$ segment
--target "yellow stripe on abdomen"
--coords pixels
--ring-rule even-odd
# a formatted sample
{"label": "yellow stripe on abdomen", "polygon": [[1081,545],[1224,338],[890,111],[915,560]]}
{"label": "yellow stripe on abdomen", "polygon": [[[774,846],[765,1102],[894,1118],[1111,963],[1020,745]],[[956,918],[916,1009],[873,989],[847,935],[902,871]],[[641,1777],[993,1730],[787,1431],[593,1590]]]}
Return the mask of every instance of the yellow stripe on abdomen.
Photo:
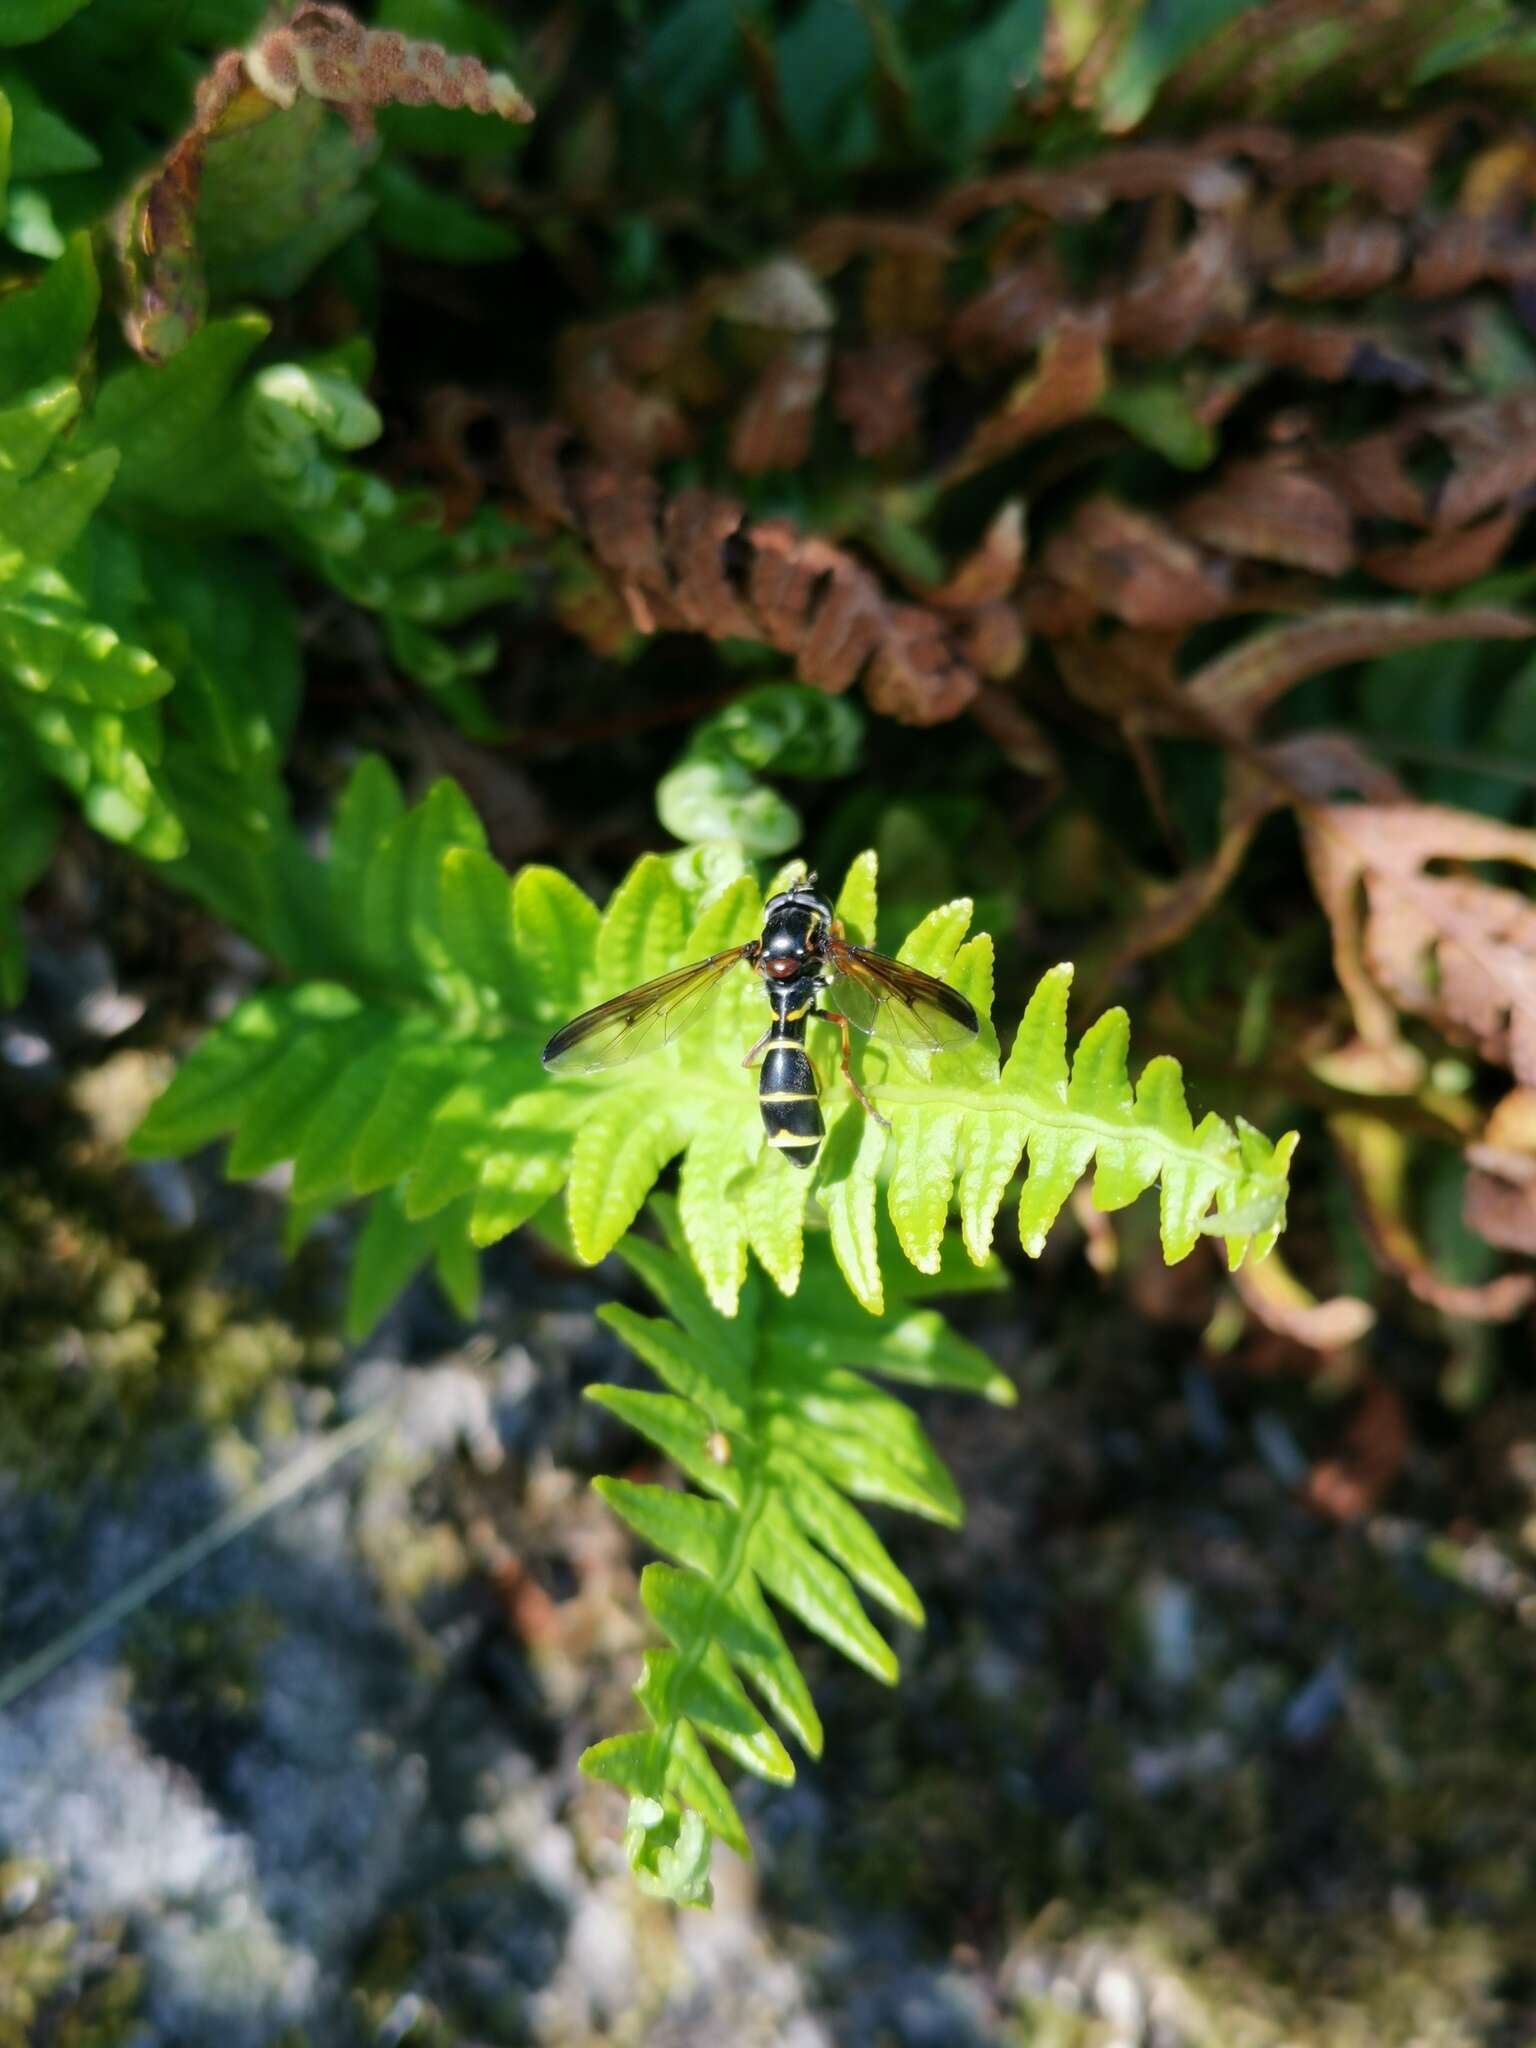
{"label": "yellow stripe on abdomen", "polygon": [[803,1045],[803,1022],[795,1032],[796,1017],[788,1014],[781,1019],[781,1035],[769,1041],[760,1074],[760,1105],[767,1142],[798,1168],[810,1168],[817,1156],[824,1134],[817,1079]]}

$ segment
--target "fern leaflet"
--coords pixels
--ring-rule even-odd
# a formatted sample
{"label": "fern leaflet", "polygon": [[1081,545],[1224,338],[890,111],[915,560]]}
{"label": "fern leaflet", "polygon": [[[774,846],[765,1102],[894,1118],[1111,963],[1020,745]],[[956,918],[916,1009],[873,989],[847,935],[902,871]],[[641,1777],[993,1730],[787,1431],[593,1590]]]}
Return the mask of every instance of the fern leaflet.
{"label": "fern leaflet", "polygon": [[[284,882],[303,959],[327,958],[336,978],[254,996],[192,1056],[139,1133],[142,1153],[179,1152],[233,1131],[229,1170],[239,1176],[292,1160],[299,1224],[354,1194],[375,1197],[359,1269],[400,1278],[432,1257],[460,1300],[472,1297],[471,1253],[525,1222],[563,1188],[575,1252],[596,1263],[622,1240],[666,1165],[679,1157],[678,1214],[690,1255],[717,1310],[734,1314],[753,1252],[785,1293],[795,1291],[802,1265],[808,1186],[763,1144],[755,1092],[740,1063],[764,1021],[762,989],[750,972],[730,976],[712,1012],[644,1062],[595,1076],[546,1077],[538,1053],[551,1028],[601,997],[748,938],[761,927],[763,891],[746,873],[709,898],[656,855],[640,860],[601,913],[561,874],[533,866],[512,879],[489,856],[476,814],[449,781],[408,810],[385,766],[364,761],[344,795],[324,873],[294,846],[284,854]],[[859,1302],[878,1314],[885,1298],[877,1220],[881,1182],[899,1250],[920,1270],[934,1272],[953,1201],[973,1260],[985,1259],[1003,1194],[1028,1151],[1018,1219],[1024,1248],[1034,1255],[1076,1180],[1096,1160],[1095,1200],[1111,1209],[1159,1181],[1166,1255],[1183,1257],[1205,1229],[1224,1237],[1232,1263],[1267,1251],[1282,1223],[1290,1147],[1211,1115],[1193,1124],[1175,1061],[1152,1060],[1133,1089],[1127,1075],[1125,1014],[1111,1010],[1066,1058],[1067,968],[1043,978],[1005,1063],[991,1025],[991,940],[965,936],[970,906],[959,901],[939,908],[911,934],[902,955],[964,990],[984,1023],[975,1045],[913,1064],[871,1042],[859,1054],[862,1079],[894,1126],[890,1139],[855,1103],[836,1072],[834,1032],[817,1048],[830,1127],[813,1185],[838,1263]],[[867,854],[851,870],[838,906],[855,938],[874,931],[875,866]],[[388,1289],[358,1280],[350,1318],[359,1332],[387,1301]]]}
{"label": "fern leaflet", "polygon": [[[928,1284],[913,1272],[903,1276],[903,1302],[877,1323],[858,1311],[840,1282],[823,1232],[810,1238],[799,1295],[791,1300],[752,1277],[733,1320],[711,1305],[690,1266],[676,1206],[661,1196],[652,1204],[669,1245],[626,1236],[618,1251],[667,1312],[657,1319],[611,1304],[599,1314],[662,1381],[664,1394],[600,1385],[588,1393],[660,1449],[696,1486],[696,1493],[608,1478],[595,1482],[606,1500],[645,1541],[676,1562],[646,1567],[640,1592],[667,1645],[647,1652],[636,1694],[651,1726],[599,1742],[582,1756],[582,1770],[631,1794],[626,1846],[641,1887],[686,1904],[707,1904],[712,1840],[751,1854],[739,1814],[708,1753],[712,1747],[768,1783],[792,1783],[795,1769],[778,1729],[818,1756],[823,1734],[809,1690],[768,1603],[770,1599],[873,1677],[894,1684],[897,1658],[866,1612],[861,1593],[910,1626],[923,1623],[920,1599],[855,1500],[899,1507],[949,1527],[962,1519],[954,1485],[910,1408],[873,1384],[859,1366],[900,1382],[974,1393],[1003,1404],[1015,1398],[1010,1382],[933,1311],[910,1303]],[[941,1285],[977,1283],[962,1262]]]}

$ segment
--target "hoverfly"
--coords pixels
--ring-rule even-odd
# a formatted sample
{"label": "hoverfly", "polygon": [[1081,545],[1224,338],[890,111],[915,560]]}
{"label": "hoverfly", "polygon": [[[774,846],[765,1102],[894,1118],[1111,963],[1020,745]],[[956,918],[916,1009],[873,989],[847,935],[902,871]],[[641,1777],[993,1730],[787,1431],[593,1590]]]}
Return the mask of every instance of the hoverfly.
{"label": "hoverfly", "polygon": [[[611,1068],[674,1040],[703,1013],[732,969],[742,964],[761,976],[772,1015],[768,1028],[741,1062],[747,1069],[763,1054],[758,1095],[767,1141],[799,1168],[812,1167],[825,1134],[816,1076],[805,1050],[806,1023],[817,1015],[841,1028],[841,1071],[859,1102],[885,1129],[890,1126],[854,1079],[850,1066],[850,1026],[882,1037],[905,1052],[926,1053],[962,1046],[977,1034],[978,1020],[970,1003],[950,986],[920,970],[850,942],[812,875],[767,902],[761,937],[659,977],[590,1009],[559,1029],[543,1050],[543,1065],[554,1072],[592,1072]],[[842,1010],[818,1007],[824,989],[840,978]]]}

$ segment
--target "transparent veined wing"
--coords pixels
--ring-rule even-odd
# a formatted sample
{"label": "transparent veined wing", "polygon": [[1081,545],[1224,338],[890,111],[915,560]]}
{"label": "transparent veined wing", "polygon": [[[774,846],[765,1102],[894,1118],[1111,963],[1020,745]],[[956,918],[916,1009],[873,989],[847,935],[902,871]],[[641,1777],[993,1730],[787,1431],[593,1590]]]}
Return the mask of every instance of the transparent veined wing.
{"label": "transparent veined wing", "polygon": [[840,979],[830,992],[835,1005],[858,1028],[907,1052],[922,1054],[963,1047],[976,1036],[979,1026],[975,1011],[965,997],[945,983],[915,967],[834,937],[829,946],[829,960]]}
{"label": "transparent veined wing", "polygon": [[594,1072],[611,1068],[658,1049],[678,1037],[708,1008],[730,968],[752,956],[752,945],[737,947],[671,972],[607,1000],[560,1027],[545,1047],[541,1058],[546,1069],[558,1072]]}

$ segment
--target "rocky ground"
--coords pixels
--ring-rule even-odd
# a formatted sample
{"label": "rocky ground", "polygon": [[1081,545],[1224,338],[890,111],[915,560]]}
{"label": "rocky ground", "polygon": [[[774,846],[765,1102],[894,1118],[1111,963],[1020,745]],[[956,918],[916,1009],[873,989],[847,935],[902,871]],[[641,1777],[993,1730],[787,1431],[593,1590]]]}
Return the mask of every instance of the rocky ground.
{"label": "rocky ground", "polygon": [[675,1915],[634,1893],[619,1848],[620,1802],[575,1773],[581,1747],[627,1720],[638,1643],[635,1549],[585,1483],[636,1461],[636,1447],[579,1390],[636,1371],[592,1315],[622,1276],[572,1273],[519,1238],[488,1259],[485,1310],[467,1332],[424,1285],[356,1352],[334,1337],[342,1232],[282,1261],[278,1188],[225,1186],[215,1157],[150,1171],[124,1162],[119,1141],[164,1062],[101,957],[45,959],[28,1010],[0,1028],[0,1621],[8,1670],[214,1520],[232,1499],[316,1459],[349,1418],[376,1418],[371,1437],[0,1712],[0,2048],[348,2048],[355,2043],[945,2048],[993,2042],[1059,2048],[1514,2048],[1535,2038],[1536,1603],[1528,1576],[1536,1417],[1496,1397],[1474,1427],[1429,1424],[1386,1514],[1341,1529],[1300,1503],[1310,1433],[1337,1425],[1298,1384],[1212,1370],[1176,1332],[1141,1324],[1069,1246],[1025,1294],[965,1302],[961,1315],[1020,1385],[1011,1413],[931,1400],[926,1419],[972,1507],[961,1535],[890,1531],[931,1615],[893,1696],[807,1645],[828,1751],[789,1794],[742,1788],[756,1865],[719,1858],[714,1913]]}

